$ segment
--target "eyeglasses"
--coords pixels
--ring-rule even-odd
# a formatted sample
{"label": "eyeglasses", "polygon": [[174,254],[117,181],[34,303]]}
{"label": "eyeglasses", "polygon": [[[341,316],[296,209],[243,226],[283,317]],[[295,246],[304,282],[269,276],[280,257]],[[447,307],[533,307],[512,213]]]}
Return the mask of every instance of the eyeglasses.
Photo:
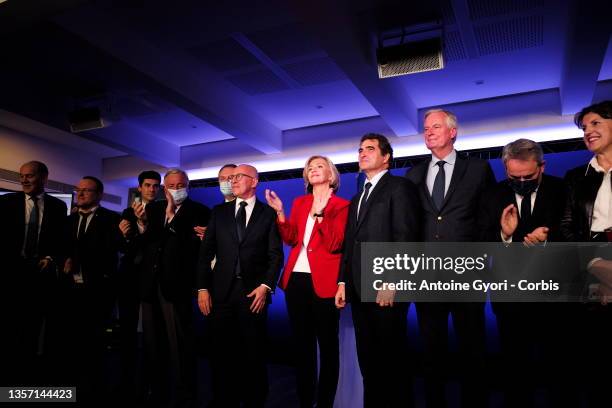
{"label": "eyeglasses", "polygon": [[93,193],[97,191],[98,190],[92,189],[84,188],[82,189],[75,189],[74,192],[75,194],[84,193]]}
{"label": "eyeglasses", "polygon": [[232,175],[231,175],[227,177],[227,180],[231,182],[234,181],[234,180],[238,182],[239,181],[244,177],[248,177],[252,179],[254,179],[255,178],[251,176],[246,174],[240,173]]}

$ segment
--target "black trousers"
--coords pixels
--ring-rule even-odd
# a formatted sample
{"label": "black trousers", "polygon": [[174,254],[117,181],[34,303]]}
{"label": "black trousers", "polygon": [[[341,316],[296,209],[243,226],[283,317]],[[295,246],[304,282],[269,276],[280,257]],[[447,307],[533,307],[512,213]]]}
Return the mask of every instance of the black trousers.
{"label": "black trousers", "polygon": [[410,367],[407,360],[407,314],[409,303],[397,303],[392,307],[381,307],[374,303],[360,303],[355,296],[350,298],[354,300],[351,305],[356,338],[357,355],[363,380],[364,396],[364,408],[414,407],[413,385]]}
{"label": "black trousers", "polygon": [[537,352],[542,339],[540,328],[544,323],[540,320],[543,316],[542,304],[532,303],[498,303],[493,305],[496,317],[501,349],[500,366],[496,372],[503,377],[504,407],[523,407],[528,408],[535,405],[535,373],[543,371],[540,365],[541,360]]}
{"label": "black trousers", "polygon": [[0,371],[0,379],[5,386],[14,385],[42,385],[48,377],[46,359],[48,352],[48,343],[47,328],[50,323],[50,319],[57,311],[57,286],[51,277],[56,277],[53,270],[40,271],[36,260],[17,259],[13,264],[9,264],[6,270],[2,267],[3,272],[0,305],[0,313],[3,333],[0,339],[0,363],[3,368]]}
{"label": "black trousers", "polygon": [[[315,294],[310,273],[293,272],[285,292],[285,297],[293,334],[294,344],[293,348],[296,359],[297,379],[297,388],[301,407],[312,408],[314,401],[318,408],[333,407],[337,387],[339,371],[339,342],[338,338],[339,324],[339,312],[335,306],[333,298],[320,298]],[[320,350],[320,369],[318,387],[315,400],[315,391],[317,383],[317,342]]]}
{"label": "black trousers", "polygon": [[266,363],[267,341],[266,327],[267,305],[258,315],[249,310],[253,298],[247,298],[248,293],[241,279],[235,279],[228,297],[220,301],[213,300],[212,310],[209,316],[210,321],[212,346],[211,361],[213,380],[213,406],[226,408],[237,407],[242,403],[244,407],[263,407],[268,394],[268,376]]}
{"label": "black trousers", "polygon": [[188,297],[180,302],[171,302],[164,297],[158,286],[157,299],[153,301],[142,301],[142,315],[145,352],[145,373],[149,376],[148,381],[151,388],[151,399],[156,402],[169,402],[171,406],[186,407],[196,407],[196,391],[197,359],[195,351],[195,340],[193,320],[193,305],[192,298]]}
{"label": "black trousers", "polygon": [[484,303],[475,302],[467,303],[439,303],[419,302],[416,306],[419,327],[424,349],[424,360],[425,394],[427,407],[446,407],[445,390],[446,377],[450,370],[448,354],[448,317],[450,312],[452,316],[457,339],[460,358],[459,377],[462,386],[461,395],[461,406],[467,408],[485,407],[487,403],[487,388],[484,383],[486,341],[485,330]]}
{"label": "black trousers", "polygon": [[120,383],[122,399],[134,400],[139,394],[137,388],[137,378],[139,370],[138,343],[138,328],[140,309],[140,297],[137,276],[138,271],[134,265],[123,265],[120,271],[120,277],[117,282],[117,298],[120,338]]}

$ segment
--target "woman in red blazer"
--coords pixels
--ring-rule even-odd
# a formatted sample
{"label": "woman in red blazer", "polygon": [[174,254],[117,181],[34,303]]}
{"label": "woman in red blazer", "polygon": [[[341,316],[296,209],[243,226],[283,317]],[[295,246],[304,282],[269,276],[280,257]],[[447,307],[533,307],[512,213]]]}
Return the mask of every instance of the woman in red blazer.
{"label": "woman in red blazer", "polygon": [[[269,204],[277,213],[277,222],[282,240],[292,248],[279,285],[284,291],[295,343],[298,391],[301,407],[311,408],[316,400],[317,407],[333,407],[339,374],[338,311],[334,304],[345,226],[348,214],[349,201],[335,196],[340,181],[337,169],[329,159],[323,156],[312,156],[307,160],[303,173],[307,194],[294,200],[289,219],[285,217],[282,202],[273,191],[266,190],[266,198]],[[320,349],[320,371],[317,397],[314,393],[317,381],[317,341]]]}

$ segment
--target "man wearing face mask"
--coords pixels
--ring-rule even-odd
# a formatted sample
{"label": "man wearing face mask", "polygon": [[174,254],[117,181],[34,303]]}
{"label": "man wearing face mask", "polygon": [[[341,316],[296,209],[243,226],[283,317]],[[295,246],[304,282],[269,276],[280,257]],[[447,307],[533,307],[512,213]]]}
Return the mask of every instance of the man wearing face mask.
{"label": "man wearing face mask", "polygon": [[[536,143],[527,139],[519,139],[506,145],[503,150],[502,158],[508,178],[484,192],[481,199],[479,224],[483,241],[491,242],[522,243],[527,247],[538,243],[560,240],[560,224],[564,206],[565,186],[560,178],[544,174],[545,164],[541,147]],[[496,315],[501,347],[503,367],[498,370],[506,376],[502,382],[504,386],[505,406],[512,407],[527,407],[535,405],[534,386],[530,380],[529,374],[537,368],[534,351],[537,344],[544,344],[543,350],[552,348],[559,340],[551,337],[560,323],[556,320],[557,305],[544,305],[528,303],[512,303],[500,302],[492,295],[492,306]],[[532,251],[514,247],[506,251],[519,251],[511,270],[516,274],[529,273],[524,268],[522,261],[528,259]],[[560,361],[559,356],[554,356],[555,360]]]}
{"label": "man wearing face mask", "polygon": [[229,202],[235,200],[235,195],[233,194],[231,182],[229,179],[237,165],[235,164],[225,164],[219,171],[218,176],[219,186],[220,190],[224,197],[224,202]]}
{"label": "man wearing face mask", "polygon": [[171,169],[164,175],[165,200],[149,203],[143,212],[137,210],[138,228],[143,235],[145,247],[140,283],[140,291],[142,302],[142,315],[145,349],[146,373],[150,376],[151,402],[188,407],[196,406],[196,366],[195,339],[192,310],[195,291],[195,276],[200,244],[197,229],[207,225],[210,211],[207,207],[190,199],[188,195],[189,178],[181,169]]}

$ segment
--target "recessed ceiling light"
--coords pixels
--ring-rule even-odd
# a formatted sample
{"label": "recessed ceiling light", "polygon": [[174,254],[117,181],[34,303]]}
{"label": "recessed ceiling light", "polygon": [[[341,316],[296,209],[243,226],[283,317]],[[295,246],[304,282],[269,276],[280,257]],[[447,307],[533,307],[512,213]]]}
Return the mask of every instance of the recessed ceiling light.
{"label": "recessed ceiling light", "polygon": [[484,84],[484,80],[477,80],[473,82],[476,84],[474,85],[482,85]]}
{"label": "recessed ceiling light", "polygon": [[321,105],[316,105],[315,108],[318,109],[323,109],[323,106]]}

